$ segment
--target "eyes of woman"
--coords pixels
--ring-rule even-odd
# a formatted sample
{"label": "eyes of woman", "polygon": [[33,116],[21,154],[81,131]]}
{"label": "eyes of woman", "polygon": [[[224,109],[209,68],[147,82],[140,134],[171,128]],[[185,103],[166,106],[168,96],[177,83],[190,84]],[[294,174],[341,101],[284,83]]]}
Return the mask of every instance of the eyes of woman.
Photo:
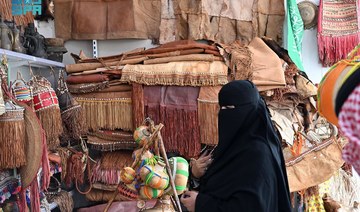
{"label": "eyes of woman", "polygon": [[221,106],[221,109],[233,109],[236,107],[233,105],[229,105],[225,106]]}

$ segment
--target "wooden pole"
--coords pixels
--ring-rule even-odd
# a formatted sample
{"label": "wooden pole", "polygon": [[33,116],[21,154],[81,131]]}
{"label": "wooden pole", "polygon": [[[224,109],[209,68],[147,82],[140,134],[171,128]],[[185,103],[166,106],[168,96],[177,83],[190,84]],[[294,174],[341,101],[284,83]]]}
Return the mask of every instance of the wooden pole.
{"label": "wooden pole", "polygon": [[170,168],[170,166],[165,149],[162,137],[160,133],[159,134],[158,136],[159,140],[160,148],[160,152],[162,155],[164,159],[166,166],[167,171],[170,179],[170,182],[177,206],[179,212],[183,212],[182,211],[179,198],[177,194],[177,193],[174,180],[174,176],[172,176],[172,172]]}

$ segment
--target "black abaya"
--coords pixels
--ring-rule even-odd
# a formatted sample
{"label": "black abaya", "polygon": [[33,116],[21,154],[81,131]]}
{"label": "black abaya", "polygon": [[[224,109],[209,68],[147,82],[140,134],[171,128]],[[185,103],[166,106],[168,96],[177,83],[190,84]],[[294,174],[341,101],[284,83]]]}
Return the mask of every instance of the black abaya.
{"label": "black abaya", "polygon": [[214,152],[214,160],[201,180],[199,193],[196,200],[195,212],[247,211],[262,212],[291,211],[290,200],[290,196],[284,160],[279,140],[274,129],[266,106],[252,82],[240,81],[233,81],[224,86],[219,93],[219,101],[220,107],[230,106],[230,108],[219,110],[219,142],[217,147]]}

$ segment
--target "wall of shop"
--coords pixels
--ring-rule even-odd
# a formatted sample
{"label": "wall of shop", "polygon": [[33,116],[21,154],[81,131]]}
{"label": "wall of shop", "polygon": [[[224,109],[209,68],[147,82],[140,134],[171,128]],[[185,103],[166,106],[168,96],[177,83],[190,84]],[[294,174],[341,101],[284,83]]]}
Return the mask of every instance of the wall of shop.
{"label": "wall of shop", "polygon": [[[315,83],[319,83],[323,76],[329,68],[324,68],[319,62],[318,56],[317,41],[317,31],[316,27],[309,30],[304,31],[302,52],[304,68],[310,79]],[[98,41],[98,56],[104,56],[120,54],[120,53],[142,47],[149,48],[154,47],[151,42],[151,40],[145,40],[125,39],[123,40],[114,40]],[[71,53],[79,54],[79,50],[83,50],[88,57],[92,57],[92,41],[72,41],[74,40],[65,42],[68,53],[64,55],[64,64],[71,64],[75,63],[70,54]],[[55,37],[54,21],[50,21],[48,22],[36,22],[37,27],[39,32],[46,37]],[[318,5],[320,0],[309,0]],[[47,77],[51,77],[51,73],[46,73]],[[297,2],[301,2],[303,0],[297,0]]]}
{"label": "wall of shop", "polygon": [[[318,61],[317,38],[317,32],[316,28],[313,29],[304,31],[303,44],[303,61],[305,70],[309,77],[314,83],[318,83],[329,68],[323,68]],[[131,50],[136,48],[143,47],[150,48],[155,46],[152,45],[150,40],[143,40],[125,39],[123,40],[114,40],[98,41],[98,56],[105,56],[118,54],[125,51]],[[75,61],[71,58],[70,53],[80,54],[78,53],[82,49],[87,56],[92,57],[92,41],[68,41],[64,44],[68,51],[68,53],[64,55],[64,64],[71,64]],[[48,22],[37,22],[37,26],[40,33],[47,37],[55,37],[54,21],[50,21]],[[316,4],[319,4],[319,0],[310,0]],[[297,0],[298,3],[302,0]]]}

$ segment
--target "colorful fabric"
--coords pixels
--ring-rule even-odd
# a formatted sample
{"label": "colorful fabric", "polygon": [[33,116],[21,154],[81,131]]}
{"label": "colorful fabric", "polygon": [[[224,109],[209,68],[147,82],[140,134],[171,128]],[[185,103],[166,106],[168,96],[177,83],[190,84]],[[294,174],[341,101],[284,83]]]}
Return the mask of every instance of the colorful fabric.
{"label": "colorful fabric", "polygon": [[334,64],[338,61],[345,58],[360,41],[359,14],[359,1],[355,0],[321,0],[319,7],[318,32],[318,46],[319,58],[323,66],[330,66]]}
{"label": "colorful fabric", "polygon": [[204,86],[208,85],[210,86],[223,85],[228,82],[227,77],[227,71],[228,69],[224,62],[216,61],[213,62],[197,61],[188,62],[171,62],[163,64],[141,65],[126,65],[122,71],[121,81],[129,83],[136,83],[148,85],[167,85],[190,86]]}
{"label": "colorful fabric", "polygon": [[0,173],[0,203],[2,203],[7,199],[11,197],[11,195],[16,194],[21,190],[21,184],[20,177],[19,175],[15,175],[13,174],[13,170],[7,169],[9,170],[1,170]]}
{"label": "colorful fabric", "polygon": [[349,139],[349,143],[344,147],[343,153],[343,157],[346,162],[352,165],[355,170],[360,174],[360,133],[359,135],[360,129],[360,85],[358,85],[350,95],[343,105],[339,114],[339,124],[340,128],[348,139]]}
{"label": "colorful fabric", "polygon": [[287,38],[287,46],[288,52],[290,57],[296,65],[300,70],[304,71],[304,68],[302,62],[302,58],[301,54],[302,50],[302,43],[304,28],[304,24],[301,17],[296,1],[297,0],[287,0],[287,31],[288,29]]}
{"label": "colorful fabric", "polygon": [[325,212],[325,210],[322,198],[319,194],[315,195],[312,195],[308,198],[307,203],[307,207],[306,212]]}

